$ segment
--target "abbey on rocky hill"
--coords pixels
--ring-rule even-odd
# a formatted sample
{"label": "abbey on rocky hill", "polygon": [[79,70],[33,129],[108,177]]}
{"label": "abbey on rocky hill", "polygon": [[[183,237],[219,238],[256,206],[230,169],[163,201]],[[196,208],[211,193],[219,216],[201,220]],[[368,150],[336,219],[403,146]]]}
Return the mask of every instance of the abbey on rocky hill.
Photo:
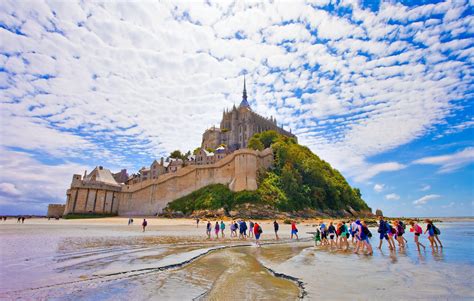
{"label": "abbey on rocky hill", "polygon": [[[126,169],[114,174],[109,170],[101,166],[97,167],[89,174],[85,171],[84,176],[75,173],[70,187],[67,191],[67,199],[64,214],[78,213],[111,214],[125,215],[129,214],[150,215],[159,214],[170,201],[183,196],[210,184],[226,184],[231,191],[257,190],[257,175],[259,170],[271,167],[273,163],[273,152],[269,149],[261,151],[247,149],[248,143],[253,135],[264,131],[273,130],[283,135],[296,139],[295,135],[278,126],[275,117],[265,118],[252,111],[247,100],[245,78],[242,100],[238,108],[234,106],[231,111],[225,111],[219,128],[214,127],[205,131],[200,149],[193,154],[188,153],[177,158],[163,158],[156,160],[148,167],[141,168],[138,173],[129,176]],[[49,209],[54,212],[58,211],[57,207]]]}

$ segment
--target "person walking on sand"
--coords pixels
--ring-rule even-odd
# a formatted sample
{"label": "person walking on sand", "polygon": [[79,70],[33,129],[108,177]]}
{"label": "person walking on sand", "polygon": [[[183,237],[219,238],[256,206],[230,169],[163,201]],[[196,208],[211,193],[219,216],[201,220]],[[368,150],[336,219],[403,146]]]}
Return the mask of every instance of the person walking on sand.
{"label": "person walking on sand", "polygon": [[371,233],[366,224],[363,220],[362,222],[358,220],[356,222],[358,228],[356,232],[357,238],[357,243],[356,247],[354,251],[355,254],[359,254],[359,250],[362,246],[362,251],[366,246],[367,251],[366,255],[373,255],[373,250],[369,240],[369,238],[371,235]]}
{"label": "person walking on sand", "polygon": [[387,222],[386,223],[381,215],[379,218],[379,226],[378,231],[380,240],[379,244],[378,249],[382,249],[383,239],[387,240],[389,247],[390,250],[394,249],[394,245],[393,247],[390,239],[388,233],[390,230],[390,228]]}
{"label": "person walking on sand", "polygon": [[[404,234],[406,231],[406,224],[401,220],[398,221],[401,226],[402,226]],[[404,241],[404,245],[407,249],[408,247],[408,242],[406,238],[404,237],[406,236],[402,236]]]}
{"label": "person walking on sand", "polygon": [[431,225],[433,229],[435,242],[437,241],[441,249],[443,246],[438,236],[439,234],[440,236],[441,232],[434,224],[432,220],[427,219],[428,223]]}
{"label": "person walking on sand", "polygon": [[230,224],[231,236],[232,237],[236,236],[235,230],[236,230],[234,221],[233,220]]}
{"label": "person walking on sand", "polygon": [[321,241],[321,232],[318,226],[316,229],[316,231],[314,235],[314,246],[317,246],[318,244],[319,241],[321,245],[322,244]]}
{"label": "person walking on sand", "polygon": [[263,231],[260,225],[256,222],[254,225],[253,229],[255,237],[256,242],[256,246],[260,247],[260,237],[263,232]]}
{"label": "person walking on sand", "polygon": [[254,233],[253,234],[254,230],[254,223],[251,221],[249,221],[249,238],[253,237]]}
{"label": "person walking on sand", "polygon": [[358,227],[355,221],[352,221],[350,224],[350,228],[352,239],[352,244],[358,243],[357,242],[357,237],[359,237],[355,235],[356,231],[357,231],[357,227]]}
{"label": "person walking on sand", "polygon": [[226,227],[224,222],[221,220],[220,226],[221,232],[221,237],[224,238],[225,236],[224,231]]}
{"label": "person walking on sand", "polygon": [[297,226],[296,227],[296,223],[297,222],[293,221],[291,223],[291,235],[290,239],[293,239],[294,234],[295,235],[297,240],[299,240],[298,233],[297,235],[298,231]]}
{"label": "person walking on sand", "polygon": [[404,228],[403,227],[400,223],[399,221],[395,221],[394,220],[393,225],[396,231],[396,238],[398,242],[400,250],[405,248],[405,244],[403,236],[404,232]]}
{"label": "person walking on sand", "polygon": [[209,220],[207,221],[206,230],[206,234],[209,240],[210,238],[211,240],[211,228],[212,226]]}
{"label": "person walking on sand", "polygon": [[420,253],[420,245],[422,246],[424,250],[426,250],[425,246],[419,242],[419,238],[423,231],[421,227],[414,221],[410,221],[411,229],[410,227],[410,232],[414,232],[414,240],[418,250]]}
{"label": "person walking on sand", "polygon": [[216,240],[217,239],[219,238],[219,233],[220,229],[219,222],[216,221],[214,229],[215,229]]}
{"label": "person walking on sand", "polygon": [[274,229],[274,231],[276,240],[279,240],[278,232],[279,230],[279,225],[277,221],[275,219],[273,223]]}
{"label": "person walking on sand", "polygon": [[328,233],[330,242],[331,249],[335,243],[336,234],[336,230],[333,224],[333,222],[330,222],[328,229]]}
{"label": "person walking on sand", "polygon": [[22,215],[21,221],[22,225],[24,223],[25,219],[24,215],[23,217]]}
{"label": "person walking on sand", "polygon": [[143,219],[142,226],[142,232],[145,232],[147,225],[147,223],[146,219]]}
{"label": "person walking on sand", "polygon": [[438,244],[435,239],[434,237],[435,233],[433,223],[428,219],[425,220],[426,225],[426,229],[424,232],[425,234],[428,233],[428,238],[430,242],[431,247],[434,253],[436,247],[437,250],[438,248]]}
{"label": "person walking on sand", "polygon": [[326,245],[325,246],[329,245],[329,243],[327,239],[327,229],[325,223],[322,221],[320,225],[321,235],[321,241],[322,245]]}
{"label": "person walking on sand", "polygon": [[199,218],[196,218],[196,228],[198,228],[200,220]]}
{"label": "person walking on sand", "polygon": [[17,223],[20,223],[21,221],[21,217],[19,216],[17,220]]}
{"label": "person walking on sand", "polygon": [[346,246],[345,250],[348,250],[349,248],[348,235],[349,237],[349,231],[347,227],[345,222],[343,221],[340,227],[340,237],[339,246],[342,250],[342,246],[344,245]]}
{"label": "person walking on sand", "polygon": [[239,224],[239,239],[245,239],[246,237],[246,232],[245,234],[246,228],[245,230],[246,226],[246,223],[242,220],[240,220],[238,224]]}

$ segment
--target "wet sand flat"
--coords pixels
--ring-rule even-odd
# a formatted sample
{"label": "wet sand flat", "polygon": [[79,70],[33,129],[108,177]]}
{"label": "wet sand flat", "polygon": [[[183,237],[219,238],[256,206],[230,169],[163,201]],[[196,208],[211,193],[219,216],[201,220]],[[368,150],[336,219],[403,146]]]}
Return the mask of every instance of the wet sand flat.
{"label": "wet sand flat", "polygon": [[[462,237],[474,237],[474,224],[443,223],[439,225],[445,246],[443,250],[417,252],[408,234],[409,248],[404,251],[389,252],[385,247],[381,250],[374,250],[374,256],[356,255],[351,252],[313,246],[309,233],[313,228],[311,224],[299,225],[300,240],[289,241],[289,225],[281,224],[280,241],[275,241],[271,221],[263,221],[263,247],[255,247],[254,241],[231,238],[229,229],[225,239],[206,239],[204,225],[196,226],[193,220],[149,219],[150,226],[144,234],[139,225],[127,226],[124,218],[67,221],[27,220],[24,225],[9,221],[0,225],[1,248],[0,299],[75,300],[293,300],[303,297],[307,299],[347,300],[402,299],[437,300],[465,300],[474,299],[471,288],[474,284],[473,275],[472,242]],[[372,245],[378,244],[378,239],[372,238]],[[426,244],[426,238],[422,237],[422,242]]]}

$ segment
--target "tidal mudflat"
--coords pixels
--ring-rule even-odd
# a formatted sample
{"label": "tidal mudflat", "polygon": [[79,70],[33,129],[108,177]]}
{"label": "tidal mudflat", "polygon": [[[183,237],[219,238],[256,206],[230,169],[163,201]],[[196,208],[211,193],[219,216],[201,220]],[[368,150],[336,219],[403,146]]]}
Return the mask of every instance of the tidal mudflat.
{"label": "tidal mudflat", "polygon": [[[205,225],[196,226],[192,220],[151,219],[147,231],[142,233],[138,218],[135,225],[127,226],[127,219],[112,218],[99,220],[52,221],[29,219],[24,225],[12,220],[0,223],[1,249],[0,299],[97,300],[275,300],[321,299],[340,300],[403,299],[446,300],[473,299],[473,253],[474,222],[452,222],[439,224],[445,248],[434,253],[430,250],[418,254],[412,242],[412,234],[408,234],[409,248],[405,251],[375,250],[373,257],[313,246],[311,239],[312,224],[300,224],[300,241],[289,241],[289,227],[283,224],[280,231],[281,241],[275,242],[270,222],[263,222],[263,247],[255,247],[252,240],[243,241],[229,238],[217,240],[205,240]],[[378,238],[373,238],[372,245],[378,244]]]}

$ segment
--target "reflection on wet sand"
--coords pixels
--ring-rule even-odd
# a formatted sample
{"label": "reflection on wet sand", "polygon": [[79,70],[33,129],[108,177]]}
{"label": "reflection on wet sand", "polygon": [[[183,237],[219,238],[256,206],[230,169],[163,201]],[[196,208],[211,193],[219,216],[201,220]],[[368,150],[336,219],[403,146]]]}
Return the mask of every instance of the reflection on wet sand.
{"label": "reflection on wet sand", "polygon": [[[165,231],[145,233],[130,231],[129,227],[108,228],[88,225],[87,231],[70,224],[67,232],[64,225],[50,226],[23,225],[21,229],[13,225],[2,229],[2,268],[0,272],[0,299],[81,300],[272,300],[296,300],[304,291],[306,299],[326,299],[330,300],[351,299],[473,299],[472,250],[468,245],[456,245],[464,237],[458,235],[455,228],[444,228],[446,248],[436,252],[426,251],[418,252],[411,244],[407,250],[390,251],[386,248],[375,251],[373,256],[352,254],[352,249],[345,251],[323,247],[315,247],[307,236],[297,241],[280,240],[277,244],[270,235],[264,236],[264,245],[260,248],[255,247],[252,240],[205,240],[202,230],[189,226]],[[291,277],[276,277],[278,272]],[[337,278],[345,280],[340,286]]]}

